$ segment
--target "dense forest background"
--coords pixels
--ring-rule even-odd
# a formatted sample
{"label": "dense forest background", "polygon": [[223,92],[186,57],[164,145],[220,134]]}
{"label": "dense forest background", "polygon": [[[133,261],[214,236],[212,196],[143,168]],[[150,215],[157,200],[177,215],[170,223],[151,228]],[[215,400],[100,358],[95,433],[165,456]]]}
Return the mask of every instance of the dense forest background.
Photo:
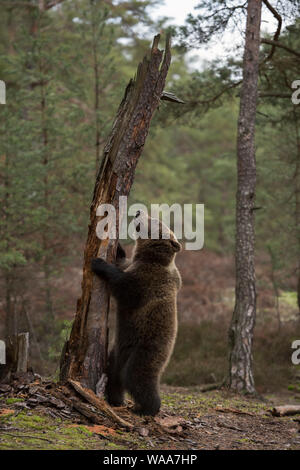
{"label": "dense forest background", "polygon": [[[198,252],[182,252],[177,259],[183,278],[183,288],[179,296],[179,333],[174,355],[164,377],[168,384],[191,385],[222,381],[227,369],[227,333],[234,303],[234,258],[236,167],[236,138],[241,60],[238,55],[224,59],[224,63],[209,62],[198,70],[181,38],[187,33],[166,25],[165,20],[152,21],[150,13],[160,0],[104,2],[71,0],[41,13],[36,8],[11,8],[8,2],[0,2],[0,77],[7,85],[6,105],[0,108],[0,290],[0,337],[30,330],[31,342],[31,362],[36,371],[45,374],[57,374],[62,346],[69,333],[80,288],[82,259],[96,169],[100,164],[103,148],[125,88],[137,65],[147,51],[154,33],[173,31],[173,58],[165,90],[175,92],[187,104],[178,106],[163,101],[152,123],[151,131],[137,169],[129,202],[156,203],[205,203],[205,248]],[[256,235],[258,304],[254,351],[255,375],[258,391],[292,387],[296,368],[291,363],[291,342],[300,337],[300,133],[300,108],[291,102],[292,82],[299,77],[299,56],[280,48],[260,71],[259,100],[256,131],[258,184],[257,189]],[[291,17],[282,35],[284,43],[299,52],[299,19]],[[265,55],[271,46],[264,45]]]}

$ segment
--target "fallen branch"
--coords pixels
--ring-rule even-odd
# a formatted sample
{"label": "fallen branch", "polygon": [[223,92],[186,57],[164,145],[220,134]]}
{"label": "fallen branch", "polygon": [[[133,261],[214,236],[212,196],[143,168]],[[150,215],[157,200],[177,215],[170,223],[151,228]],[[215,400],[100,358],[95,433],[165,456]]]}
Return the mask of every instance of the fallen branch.
{"label": "fallen branch", "polygon": [[285,405],[283,406],[279,406],[275,407],[271,410],[270,410],[273,416],[279,416],[277,417],[288,416],[298,414],[300,414],[300,405]]}
{"label": "fallen branch", "polygon": [[92,405],[98,410],[106,414],[115,422],[119,425],[128,429],[132,429],[134,426],[130,423],[124,420],[117,415],[104,400],[99,398],[95,394],[92,390],[82,387],[80,383],[76,381],[69,379],[68,381],[76,391]]}
{"label": "fallen branch", "polygon": [[239,432],[245,433],[246,431],[246,430],[239,428],[235,426],[226,424],[227,423],[218,422],[216,423],[218,427],[221,427],[232,430]]}
{"label": "fallen branch", "polygon": [[57,398],[61,400],[67,404],[70,408],[74,408],[77,411],[82,415],[95,424],[103,424],[103,418],[101,417],[96,413],[90,409],[88,405],[81,402],[81,400],[77,399],[74,397],[67,398],[62,392],[55,391],[50,392]]}
{"label": "fallen branch", "polygon": [[203,393],[214,390],[222,388],[222,387],[224,384],[224,380],[221,382],[219,382],[211,384],[204,385],[199,387],[199,391]]}

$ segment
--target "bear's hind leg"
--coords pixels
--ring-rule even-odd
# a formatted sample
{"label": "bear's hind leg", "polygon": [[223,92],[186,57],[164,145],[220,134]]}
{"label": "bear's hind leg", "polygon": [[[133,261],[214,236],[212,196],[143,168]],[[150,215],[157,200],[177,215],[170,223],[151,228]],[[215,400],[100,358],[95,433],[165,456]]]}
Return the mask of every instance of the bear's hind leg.
{"label": "bear's hind leg", "polygon": [[105,396],[108,402],[112,406],[122,406],[124,403],[124,398],[125,392],[124,387],[122,383],[121,376],[121,367],[118,366],[118,361],[116,361],[115,354],[114,350],[112,350],[109,356],[108,365],[108,379],[106,388],[105,392]]}
{"label": "bear's hind leg", "polygon": [[131,394],[135,401],[135,405],[132,411],[139,415],[144,415],[155,416],[159,412],[161,404],[161,400],[157,389],[157,385],[153,382],[152,383],[147,381],[142,384],[141,383],[141,387],[136,387],[132,389]]}
{"label": "bear's hind leg", "polygon": [[143,415],[149,415],[154,416],[160,411],[161,401],[159,394],[159,378],[155,374],[151,374],[149,368],[149,363],[147,363],[147,358],[145,357],[146,361],[142,361],[143,355],[137,352],[135,352],[129,359],[127,366],[124,370],[124,384],[126,389],[130,394],[134,400],[135,404],[133,410],[136,414]]}

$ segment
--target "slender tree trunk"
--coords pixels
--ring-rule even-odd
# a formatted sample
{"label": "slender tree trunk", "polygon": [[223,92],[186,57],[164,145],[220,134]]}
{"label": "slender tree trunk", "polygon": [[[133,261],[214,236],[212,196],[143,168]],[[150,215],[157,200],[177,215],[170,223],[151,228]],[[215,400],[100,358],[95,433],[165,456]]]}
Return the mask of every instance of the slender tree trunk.
{"label": "slender tree trunk", "polygon": [[[7,341],[11,335],[15,335],[15,320],[13,312],[12,297],[12,290],[11,273],[9,269],[5,269],[4,273],[5,291],[5,336]],[[8,252],[9,248],[9,232],[10,202],[10,166],[9,164],[10,160],[8,155],[4,155],[5,161],[4,181],[5,191],[3,205],[2,209],[3,213],[3,241],[5,241],[5,247]]]}
{"label": "slender tree trunk", "polygon": [[93,13],[93,3],[92,0],[90,5],[92,18],[92,48],[93,58],[94,80],[94,101],[95,123],[95,139],[96,161],[96,174],[100,164],[100,140],[101,132],[100,128],[99,111],[99,96],[100,92],[99,71],[99,66],[97,54],[97,41],[96,28],[95,19]]}
{"label": "slender tree trunk", "polygon": [[300,144],[299,127],[298,123],[297,114],[294,109],[295,134],[296,138],[296,158],[294,178],[295,203],[295,216],[296,234],[298,254],[297,279],[297,302],[299,314],[300,316]]}
{"label": "slender tree trunk", "polygon": [[29,330],[30,337],[33,341],[32,342],[35,346],[39,360],[42,366],[43,368],[44,366],[44,360],[41,351],[40,345],[37,339],[36,332],[35,334],[35,329],[31,320],[31,316],[29,312],[29,307],[25,305],[23,301],[22,312],[25,316],[27,321],[27,325]]}
{"label": "slender tree trunk", "polygon": [[[6,366],[0,368],[0,381],[4,377],[8,377],[11,371],[15,369],[17,357],[17,344],[18,322],[18,314],[14,299],[14,295],[16,288],[15,268],[11,266],[3,269],[4,277],[5,301],[4,298],[5,324],[6,358]],[[5,161],[4,178],[4,186],[5,190],[3,204],[1,208],[3,213],[3,232],[1,241],[5,244],[5,248],[9,253],[11,241],[10,238],[11,229],[10,225],[12,205],[11,200],[11,196],[12,192],[11,183],[12,176],[11,172],[13,165],[13,154],[6,153],[3,157]],[[16,25],[14,21],[14,12],[12,8],[8,12],[8,22],[7,26],[9,33],[9,55],[15,55],[14,45],[14,41],[16,29]]]}
{"label": "slender tree trunk", "polygon": [[276,260],[275,255],[270,246],[268,246],[269,256],[270,254],[271,270],[270,277],[274,293],[275,301],[275,307],[278,324],[278,333],[280,333],[281,329],[281,319],[279,303],[279,290],[276,278],[275,269],[276,264]]}
{"label": "slender tree trunk", "polygon": [[[42,163],[44,167],[43,188],[43,205],[47,215],[46,223],[43,228],[42,239],[42,246],[44,254],[43,259],[44,287],[45,311],[45,315],[43,323],[45,332],[52,334],[54,320],[51,280],[51,256],[49,255],[48,218],[51,211],[50,207],[49,198],[50,194],[49,185],[48,169],[49,165],[49,133],[47,121],[48,104],[47,101],[47,86],[45,82],[45,69],[43,61],[41,46],[37,45],[39,49],[38,65],[40,77],[40,107],[41,127],[42,149]],[[40,11],[37,20],[36,35],[40,35],[40,25],[41,15],[44,10],[44,2],[39,1],[39,5]]]}
{"label": "slender tree trunk", "polygon": [[[14,345],[18,331],[18,318],[17,311],[15,307],[15,302],[13,302],[15,286],[15,267],[5,268],[4,274],[5,292],[5,336],[7,343],[11,342],[12,345]],[[10,248],[10,236],[9,238],[10,229],[9,222],[11,210],[11,174],[10,176],[11,168],[12,156],[5,155],[5,171],[4,182],[5,190],[4,203],[2,208],[4,215],[3,219],[4,221],[3,233],[4,235],[3,240],[8,252]]]}
{"label": "slender tree trunk", "polygon": [[238,180],[236,202],[236,294],[235,306],[229,332],[230,361],[229,368],[229,385],[231,389],[240,392],[255,393],[252,365],[252,352],[253,336],[256,313],[256,298],[254,256],[254,210],[256,179],[255,144],[255,125],[257,97],[261,12],[261,0],[248,0],[247,15],[246,38],[243,65],[243,80],[241,92],[238,126],[237,149],[237,160]]}
{"label": "slender tree trunk", "polygon": [[7,27],[9,35],[9,46],[8,44],[9,50],[9,54],[13,56],[15,55],[15,50],[14,45],[16,30],[16,24],[14,21],[14,15],[13,10],[9,10],[8,13],[8,22]]}
{"label": "slender tree trunk", "polygon": [[109,203],[115,207],[117,216],[117,236],[118,238],[119,202],[119,196],[128,196],[132,185],[136,166],[146,140],[152,116],[159,103],[170,63],[171,56],[169,40],[167,39],[165,55],[162,63],[163,52],[158,49],[159,35],[154,38],[150,59],[145,58],[138,68],[136,79],[130,81],[120,106],[109,138],[105,147],[102,162],[97,175],[93,199],[90,211],[90,222],[88,236],[85,249],[82,288],[82,295],[77,304],[77,310],[70,337],[62,353],[60,377],[63,382],[69,378],[80,381],[82,385],[97,392],[97,385],[103,381],[106,364],[108,340],[107,324],[109,304],[109,297],[106,284],[91,272],[91,259],[99,255],[110,262],[114,260],[115,254],[116,240],[101,240],[97,238],[96,229],[99,218],[96,214],[97,209],[100,204]]}

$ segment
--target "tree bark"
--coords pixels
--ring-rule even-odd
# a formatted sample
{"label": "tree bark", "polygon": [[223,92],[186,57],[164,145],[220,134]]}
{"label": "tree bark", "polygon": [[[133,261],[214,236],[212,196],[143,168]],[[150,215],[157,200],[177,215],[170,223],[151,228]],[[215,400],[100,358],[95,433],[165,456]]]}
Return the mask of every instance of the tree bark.
{"label": "tree bark", "polygon": [[96,235],[96,226],[99,219],[96,215],[96,210],[100,204],[109,203],[115,207],[117,216],[117,237],[118,239],[119,196],[128,196],[133,182],[135,168],[142,151],[148,132],[152,116],[159,103],[164,86],[171,58],[169,37],[167,40],[165,54],[158,49],[159,34],[154,39],[149,60],[146,56],[143,62],[139,64],[135,80],[131,80],[126,88],[125,95],[120,105],[112,131],[105,147],[101,166],[97,175],[92,204],[90,210],[90,222],[84,257],[82,288],[82,294],[77,304],[77,310],[69,341],[66,344],[62,355],[60,377],[62,381],[69,379],[77,380],[84,386],[96,392],[96,387],[105,372],[107,356],[108,337],[107,326],[109,303],[109,296],[106,284],[92,273],[90,267],[92,258],[99,256],[111,262],[115,259],[116,240],[99,240]]}
{"label": "tree bark", "polygon": [[6,358],[5,364],[0,364],[0,382],[9,382],[12,374],[26,374],[28,371],[29,349],[29,332],[14,335],[6,338]]}
{"label": "tree bark", "polygon": [[253,336],[256,313],[256,296],[254,258],[254,210],[256,178],[255,143],[255,124],[257,100],[261,12],[261,0],[248,0],[247,15],[246,38],[243,63],[243,81],[241,91],[240,106],[238,124],[237,151],[237,164],[238,176],[236,202],[236,249],[235,253],[236,265],[236,277],[235,306],[229,332],[230,361],[229,368],[229,385],[231,389],[240,392],[255,393],[252,365],[252,352]]}
{"label": "tree bark", "polygon": [[26,373],[28,368],[29,346],[29,334],[27,331],[26,333],[22,333],[18,334],[18,352],[17,369],[17,373]]}
{"label": "tree bark", "polygon": [[294,182],[295,204],[295,221],[296,235],[298,255],[297,272],[297,298],[298,312],[300,316],[300,137],[298,120],[296,111],[293,109],[295,127],[296,149],[296,156],[295,169],[293,181]]}

